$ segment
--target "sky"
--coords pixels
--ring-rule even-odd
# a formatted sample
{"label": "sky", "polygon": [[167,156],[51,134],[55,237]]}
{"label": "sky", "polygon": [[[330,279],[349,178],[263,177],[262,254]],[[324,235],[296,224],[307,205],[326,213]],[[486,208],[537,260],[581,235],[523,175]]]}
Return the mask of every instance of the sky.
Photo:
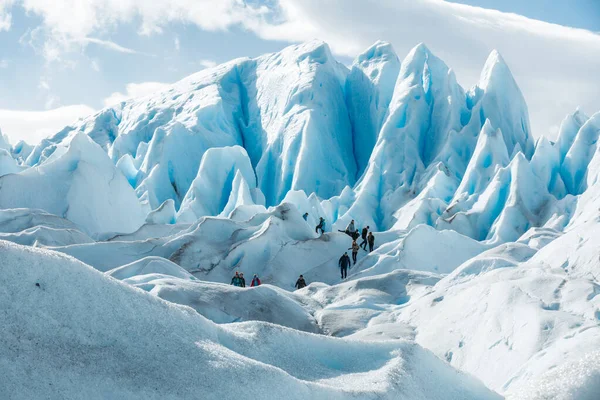
{"label": "sky", "polygon": [[402,59],[415,44],[423,42],[455,71],[459,81],[466,89],[476,83],[487,55],[497,48],[510,67],[528,103],[534,136],[555,137],[561,120],[579,106],[589,115],[600,110],[600,0],[374,0],[130,0],[0,0],[0,127],[13,143],[21,139],[34,143],[81,117],[127,98],[150,93],[200,70],[239,57],[252,57],[279,50],[290,44],[317,38],[327,42],[338,59],[349,66],[355,56],[379,39],[391,42]]}

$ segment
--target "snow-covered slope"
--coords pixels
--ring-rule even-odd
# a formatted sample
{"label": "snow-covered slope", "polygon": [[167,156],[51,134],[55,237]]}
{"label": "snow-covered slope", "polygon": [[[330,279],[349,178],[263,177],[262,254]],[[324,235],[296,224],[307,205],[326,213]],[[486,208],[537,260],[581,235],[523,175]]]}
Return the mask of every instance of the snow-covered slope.
{"label": "snow-covered slope", "polygon": [[[48,398],[191,398],[199,395],[208,399],[247,397],[268,399],[285,398],[345,398],[470,399],[499,398],[473,379],[452,369],[427,351],[412,343],[399,341],[384,343],[342,340],[304,333],[270,324],[255,322],[224,327],[215,325],[189,308],[172,304],[118,282],[79,262],[57,253],[27,248],[1,241],[4,284],[0,292],[3,320],[0,326],[0,370],[4,378],[0,390],[0,397],[15,399]],[[430,386],[431,379],[436,380],[436,389]]]}

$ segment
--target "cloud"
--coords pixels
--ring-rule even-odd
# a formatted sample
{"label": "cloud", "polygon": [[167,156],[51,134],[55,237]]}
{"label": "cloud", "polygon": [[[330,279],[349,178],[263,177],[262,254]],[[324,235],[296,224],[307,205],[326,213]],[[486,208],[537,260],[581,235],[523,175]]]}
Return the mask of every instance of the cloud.
{"label": "cloud", "polygon": [[206,59],[202,59],[204,60],[200,60],[199,63],[202,67],[206,68],[210,68],[216,66],[217,64],[215,61]]}
{"label": "cloud", "polygon": [[[53,57],[56,49],[70,51],[73,43],[100,42],[92,37],[108,33],[120,24],[129,23],[139,24],[139,33],[145,35],[162,32],[163,28],[171,23],[191,23],[204,30],[212,31],[225,30],[233,25],[254,26],[268,10],[263,6],[252,6],[241,0],[179,0],[175,2],[171,0],[129,0],[125,1],[103,0],[15,0],[31,15],[35,15],[41,18],[47,42],[52,43],[52,47],[47,54]],[[111,43],[103,43],[113,50],[125,52],[129,49]]]}
{"label": "cloud", "polygon": [[0,69],[3,69],[8,68],[9,64],[10,64],[9,60],[5,59],[0,59]]}
{"label": "cloud", "polygon": [[0,109],[0,128],[3,134],[7,135],[12,144],[16,144],[20,139],[32,144],[37,144],[43,139],[59,131],[66,126],[77,121],[78,119],[92,114],[95,110],[89,106],[83,105],[72,105],[45,111],[21,111]]}
{"label": "cloud", "polygon": [[14,0],[30,14],[42,19],[42,32],[31,31],[31,41],[42,50],[47,60],[61,60],[61,52],[77,50],[92,42],[130,55],[133,51],[105,39],[120,24],[135,24],[142,35],[159,33],[170,24],[179,23],[192,24],[203,30],[212,31],[226,30],[234,26],[250,31],[267,40],[297,42],[318,38],[327,42],[336,54],[353,57],[379,39],[391,42],[401,57],[419,42],[423,42],[455,71],[460,82],[467,88],[477,82],[484,61],[491,50],[497,49],[508,63],[528,102],[533,131],[537,136],[551,132],[565,115],[579,106],[589,114],[600,109],[600,80],[596,77],[600,67],[600,35],[585,30],[570,28],[526,18],[518,15],[437,0],[353,0],[351,6],[347,0],[272,0],[262,3],[239,0],[153,0],[76,0]]}
{"label": "cloud", "polygon": [[78,42],[84,45],[91,44],[98,45],[107,49],[122,53],[129,54],[142,54],[137,51],[117,44],[108,40],[102,40],[102,39],[86,37],[78,40]]}
{"label": "cloud", "polygon": [[128,99],[133,98],[145,96],[162,90],[170,86],[169,84],[157,82],[144,82],[142,83],[130,83],[126,85],[126,93],[116,92],[113,93],[108,97],[104,99],[104,106],[111,106],[119,103]]}
{"label": "cloud", "polygon": [[39,83],[38,86],[39,89],[44,90],[50,90],[50,86],[46,79],[42,78]]}
{"label": "cloud", "polygon": [[10,30],[12,23],[12,14],[8,11],[14,2],[14,0],[0,0],[0,32]]}
{"label": "cloud", "polygon": [[175,51],[178,52],[180,51],[180,40],[178,36],[175,36],[174,43]]}
{"label": "cloud", "polygon": [[423,42],[455,71],[460,82],[467,87],[475,84],[487,56],[493,49],[497,49],[508,63],[528,103],[534,135],[547,134],[569,113],[579,106],[589,113],[600,110],[600,80],[597,75],[600,70],[600,35],[586,30],[565,27],[531,19],[518,15],[437,0],[398,1],[394,0],[356,0],[350,8],[346,0],[277,0],[269,16],[251,27],[260,37],[270,40],[303,41],[317,38],[327,42],[336,54],[354,57],[378,39],[391,42],[401,57],[419,42]]}

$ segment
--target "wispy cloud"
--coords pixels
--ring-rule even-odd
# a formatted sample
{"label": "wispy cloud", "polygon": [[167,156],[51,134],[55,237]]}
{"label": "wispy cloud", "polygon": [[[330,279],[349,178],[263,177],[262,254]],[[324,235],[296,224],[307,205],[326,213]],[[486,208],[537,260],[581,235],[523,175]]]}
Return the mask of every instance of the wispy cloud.
{"label": "wispy cloud", "polygon": [[85,45],[90,44],[94,44],[105,48],[111,50],[122,53],[129,54],[143,54],[133,49],[122,46],[112,41],[99,39],[97,38],[86,37],[76,40]]}
{"label": "wispy cloud", "polygon": [[8,68],[9,64],[9,60],[5,59],[0,59],[0,69],[3,69]]}
{"label": "wispy cloud", "polygon": [[60,106],[60,97],[59,97],[52,93],[50,84],[48,80],[43,76],[38,83],[38,88],[44,98],[44,103],[45,109],[49,110]]}
{"label": "wispy cloud", "polygon": [[[204,30],[213,31],[225,30],[234,25],[249,26],[256,25],[268,10],[263,6],[255,6],[239,0],[180,0],[176,2],[169,0],[130,0],[123,2],[111,0],[78,0],[75,7],[72,0],[55,0],[51,1],[35,0],[19,0],[19,4],[30,14],[40,17],[44,30],[45,42],[50,43],[45,52],[48,58],[59,59],[60,52],[76,50],[72,44],[81,44],[94,43],[123,53],[140,54],[134,50],[121,46],[109,40],[97,39],[96,36],[104,36],[112,27],[127,23],[139,23],[139,34],[146,35],[162,32],[163,28],[173,22],[191,23]],[[7,1],[13,2],[15,0],[0,0],[0,2]]]}
{"label": "wispy cloud", "polygon": [[141,83],[131,83],[127,84],[125,89],[125,93],[119,92],[114,92],[108,97],[104,99],[104,106],[111,106],[127,100],[133,98],[145,96],[162,90],[170,86],[169,84],[157,82],[143,82]]}
{"label": "wispy cloud", "polygon": [[200,60],[199,63],[202,67],[206,68],[210,68],[216,66],[217,64],[218,63],[212,60],[204,59],[202,60]]}

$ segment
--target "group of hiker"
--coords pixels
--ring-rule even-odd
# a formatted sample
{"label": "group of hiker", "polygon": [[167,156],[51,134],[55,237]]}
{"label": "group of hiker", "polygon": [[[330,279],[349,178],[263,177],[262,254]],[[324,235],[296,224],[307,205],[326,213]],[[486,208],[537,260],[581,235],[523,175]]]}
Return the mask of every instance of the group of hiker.
{"label": "group of hiker", "polygon": [[369,252],[372,252],[374,247],[374,241],[375,239],[373,233],[369,231],[370,227],[368,226],[364,227],[361,232],[360,236],[363,240],[359,246],[356,242],[359,236],[358,230],[355,227],[354,220],[352,220],[348,225],[344,231],[338,230],[345,233],[350,236],[353,240],[351,249],[355,252],[358,253],[359,248],[363,248],[366,252],[367,248],[367,243],[369,247]]}
{"label": "group of hiker", "polygon": [[[360,233],[359,232],[355,225],[355,221],[353,219],[347,226],[345,230],[339,230],[339,232],[345,233],[352,238],[351,247],[347,250],[351,250],[353,266],[357,263],[357,259],[360,248],[367,251],[367,244],[369,248],[369,252],[373,251],[375,242],[375,238],[369,226],[363,227]],[[341,271],[341,275],[342,279],[345,279],[347,275],[347,271],[350,266],[350,257],[346,251],[339,260],[338,264]],[[319,222],[315,229],[315,233],[324,233],[325,220],[321,216]],[[306,221],[308,217],[308,213],[304,213],[303,217]],[[360,236],[362,238],[362,242],[358,245],[357,241]]]}
{"label": "group of hiker", "polygon": [[[246,282],[244,277],[242,273],[236,271],[234,276],[231,281],[230,285],[238,287],[246,287]],[[307,286],[306,282],[303,277],[303,275],[300,275],[295,285],[296,288],[300,289]],[[261,285],[261,282],[257,274],[254,274],[250,287],[256,287]]]}
{"label": "group of hiker", "polygon": [[[369,226],[363,227],[360,233],[355,226],[355,222],[353,219],[348,225],[345,230],[338,231],[345,233],[352,238],[352,243],[350,248],[352,255],[352,263],[356,266],[358,254],[360,249],[367,251],[367,244],[369,248],[368,252],[372,252],[374,248],[375,238]],[[341,278],[344,279],[347,277],[347,271],[351,265],[350,257],[346,251],[338,261],[338,265],[341,271]],[[242,273],[236,271],[230,285],[241,287],[246,287],[246,283]],[[325,219],[320,217],[319,222],[314,232],[323,234],[325,231]],[[300,275],[295,284],[295,288],[300,289],[308,286],[302,274]],[[262,283],[255,273],[251,283],[251,287],[259,286]],[[304,213],[302,218],[307,222],[309,213]],[[360,236],[362,241],[359,245],[357,241]]]}
{"label": "group of hiker", "polygon": [[[235,274],[233,278],[232,277],[231,285],[239,287],[246,287],[246,282],[243,273],[237,272],[235,272]],[[261,285],[261,282],[257,274],[254,274],[250,287],[253,287]]]}
{"label": "group of hiker", "polygon": [[[360,248],[367,251],[367,244],[369,247],[369,252],[372,252],[374,247],[374,234],[369,229],[371,227],[367,226],[363,228],[360,234],[362,241],[360,245],[356,242],[359,236],[358,231],[355,226],[354,219],[348,225],[344,231],[339,231],[345,233],[352,238],[352,242],[351,247],[347,249],[352,251],[352,259],[353,265],[356,265],[358,253]],[[344,279],[347,277],[347,270],[350,266],[350,257],[348,256],[348,252],[345,252],[339,260],[338,265],[341,271],[341,278]]]}

